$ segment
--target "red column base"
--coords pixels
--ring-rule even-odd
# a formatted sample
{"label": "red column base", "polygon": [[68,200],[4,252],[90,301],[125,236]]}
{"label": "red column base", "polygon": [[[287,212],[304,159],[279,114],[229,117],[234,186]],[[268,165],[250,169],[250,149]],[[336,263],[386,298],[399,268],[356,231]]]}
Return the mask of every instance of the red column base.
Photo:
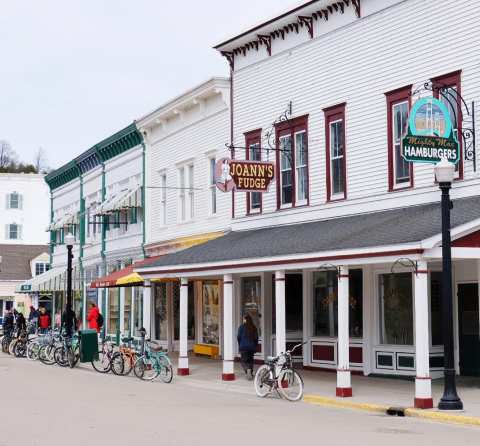
{"label": "red column base", "polygon": [[222,380],[225,381],[234,381],[235,379],[235,374],[233,373],[222,373]]}
{"label": "red column base", "polygon": [[351,387],[347,388],[341,388],[337,387],[336,390],[336,396],[339,397],[343,398],[348,397],[352,397],[353,393],[352,394],[352,389]]}
{"label": "red column base", "polygon": [[178,368],[177,370],[177,374],[180,376],[186,376],[190,374],[189,372],[189,368]]}
{"label": "red column base", "polygon": [[431,398],[415,398],[414,401],[414,407],[418,409],[432,409],[433,407],[433,399]]}

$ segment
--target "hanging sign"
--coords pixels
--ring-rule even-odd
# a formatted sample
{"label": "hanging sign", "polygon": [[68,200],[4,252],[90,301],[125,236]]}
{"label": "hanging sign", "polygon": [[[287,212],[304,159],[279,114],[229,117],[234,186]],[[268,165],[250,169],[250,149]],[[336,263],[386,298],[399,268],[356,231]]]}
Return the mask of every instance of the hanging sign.
{"label": "hanging sign", "polygon": [[254,161],[236,160],[227,158],[223,158],[216,161],[215,172],[215,182],[218,189],[224,192],[228,192],[232,190],[250,192],[266,192],[270,183],[274,177],[274,164],[269,162]]}
{"label": "hanging sign", "polygon": [[454,133],[449,110],[445,104],[439,100],[433,97],[429,97],[420,99],[416,101],[410,112],[407,135],[402,139],[402,156],[406,161],[428,163],[437,163],[443,158],[454,164],[458,163],[460,159],[460,152],[459,145]]}

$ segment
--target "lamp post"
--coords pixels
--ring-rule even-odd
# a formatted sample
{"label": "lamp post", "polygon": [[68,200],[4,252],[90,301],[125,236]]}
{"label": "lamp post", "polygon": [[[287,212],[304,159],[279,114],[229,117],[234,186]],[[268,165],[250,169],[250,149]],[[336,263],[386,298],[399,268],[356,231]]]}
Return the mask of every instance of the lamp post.
{"label": "lamp post", "polygon": [[65,242],[67,250],[67,290],[65,311],[64,316],[65,318],[66,336],[70,338],[73,334],[73,326],[74,322],[72,306],[72,268],[73,252],[72,254],[73,246],[75,241],[75,237],[69,232],[65,237]]}
{"label": "lamp post", "polygon": [[442,318],[444,349],[444,393],[439,403],[438,408],[442,410],[463,410],[463,404],[458,395],[456,389],[454,359],[453,318],[452,289],[452,273],[451,250],[450,223],[450,215],[451,203],[449,193],[454,176],[455,166],[444,158],[440,162],[435,165],[435,175],[442,193],[441,203],[442,217]]}

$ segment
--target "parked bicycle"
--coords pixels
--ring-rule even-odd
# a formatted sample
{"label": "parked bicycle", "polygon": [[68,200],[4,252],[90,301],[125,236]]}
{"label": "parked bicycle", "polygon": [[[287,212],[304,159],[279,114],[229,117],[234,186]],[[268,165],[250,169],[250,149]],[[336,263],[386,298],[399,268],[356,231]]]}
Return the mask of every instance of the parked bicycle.
{"label": "parked bicycle", "polygon": [[64,367],[68,366],[71,368],[75,367],[80,357],[79,339],[78,335],[73,335],[72,337],[62,336],[62,345],[57,347],[54,352],[54,358],[56,363],[60,366]]}
{"label": "parked bicycle", "polygon": [[[137,361],[139,352],[131,346],[135,339],[132,336],[127,338],[122,338],[122,344],[119,348],[118,352],[115,352],[112,358],[112,372],[117,375],[128,375],[132,371],[136,361]],[[119,356],[123,359],[121,360],[117,357]]]}
{"label": "parked bicycle", "polygon": [[158,377],[165,383],[170,383],[173,378],[173,367],[166,351],[163,350],[162,347],[145,338],[145,331],[142,330],[141,352],[144,352],[136,361],[134,365],[134,373],[137,378],[150,381]]}
{"label": "parked bicycle", "polygon": [[272,392],[275,391],[282,397],[290,401],[297,401],[301,399],[303,395],[304,385],[303,380],[299,374],[294,368],[294,364],[292,358],[292,353],[305,343],[300,343],[284,353],[282,353],[275,357],[266,357],[266,363],[259,368],[255,374],[254,383],[256,394],[260,397],[265,397]]}
{"label": "parked bicycle", "polygon": [[101,349],[98,354],[98,358],[91,361],[92,366],[97,372],[102,373],[107,373],[112,370],[114,374],[122,374],[124,367],[123,359],[121,355],[115,355],[116,352],[115,345],[112,341],[103,340]]}

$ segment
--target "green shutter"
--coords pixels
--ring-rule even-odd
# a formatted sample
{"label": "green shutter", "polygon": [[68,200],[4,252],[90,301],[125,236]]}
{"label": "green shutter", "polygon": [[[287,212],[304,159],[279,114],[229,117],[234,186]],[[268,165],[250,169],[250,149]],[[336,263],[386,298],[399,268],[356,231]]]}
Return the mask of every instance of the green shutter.
{"label": "green shutter", "polygon": [[132,224],[136,224],[138,219],[137,218],[137,208],[135,207],[131,208],[130,209],[130,223]]}

